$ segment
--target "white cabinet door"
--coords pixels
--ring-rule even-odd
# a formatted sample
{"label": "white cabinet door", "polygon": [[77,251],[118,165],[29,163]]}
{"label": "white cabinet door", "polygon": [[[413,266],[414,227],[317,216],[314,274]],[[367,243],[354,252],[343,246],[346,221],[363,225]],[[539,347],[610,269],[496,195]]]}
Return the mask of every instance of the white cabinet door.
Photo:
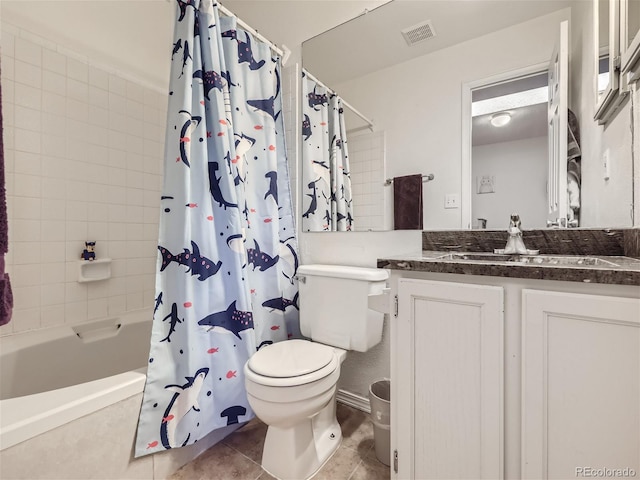
{"label": "white cabinet door", "polygon": [[397,415],[398,479],[498,479],[503,477],[503,289],[499,287],[407,279],[400,279],[398,283],[398,308],[395,375],[393,381],[398,383],[392,403]]}
{"label": "white cabinet door", "polygon": [[[640,300],[636,299],[527,290],[523,290],[522,473],[522,478],[529,479],[603,477],[607,478],[640,475]],[[632,469],[636,475],[613,474],[617,470]]]}

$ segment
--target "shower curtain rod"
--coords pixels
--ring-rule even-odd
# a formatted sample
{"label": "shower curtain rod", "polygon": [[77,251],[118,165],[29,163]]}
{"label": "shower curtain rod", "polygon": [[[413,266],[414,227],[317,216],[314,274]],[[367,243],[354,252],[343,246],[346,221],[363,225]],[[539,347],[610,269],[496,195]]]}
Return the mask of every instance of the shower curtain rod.
{"label": "shower curtain rod", "polygon": [[[263,42],[269,46],[271,50],[281,56],[283,67],[287,62],[291,54],[291,50],[283,44],[281,49],[241,19],[230,10],[224,6],[219,2],[214,1],[213,4],[218,7],[221,12],[227,16],[236,18],[237,24]],[[169,3],[174,0],[165,0]]]}
{"label": "shower curtain rod", "polygon": [[[374,123],[356,109],[341,97],[340,98],[342,101],[343,106],[349,108],[352,112],[366,122],[368,126],[363,128],[368,128],[373,132]],[[335,91],[326,85],[305,69],[303,68],[302,70],[309,78],[328,90],[330,93],[338,95]],[[361,128],[353,129],[353,131],[360,130]]]}

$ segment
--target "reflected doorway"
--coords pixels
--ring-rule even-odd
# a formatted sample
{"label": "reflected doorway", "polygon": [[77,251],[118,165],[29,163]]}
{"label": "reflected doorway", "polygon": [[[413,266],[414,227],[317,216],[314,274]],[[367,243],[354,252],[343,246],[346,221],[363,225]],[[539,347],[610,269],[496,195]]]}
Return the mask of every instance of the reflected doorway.
{"label": "reflected doorway", "polygon": [[547,188],[549,153],[547,110],[548,100],[548,75],[546,69],[537,72],[471,90],[471,229],[502,229],[507,227],[511,213],[516,212],[520,214],[524,228],[545,228],[547,219]]}

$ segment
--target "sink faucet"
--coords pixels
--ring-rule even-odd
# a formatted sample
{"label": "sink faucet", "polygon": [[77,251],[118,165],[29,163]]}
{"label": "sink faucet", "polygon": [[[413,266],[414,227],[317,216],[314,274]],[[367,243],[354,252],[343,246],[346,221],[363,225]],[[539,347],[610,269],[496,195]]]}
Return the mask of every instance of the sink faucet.
{"label": "sink faucet", "polygon": [[504,251],[504,254],[516,254],[527,255],[529,252],[525,246],[522,237],[521,223],[519,215],[520,214],[514,213],[510,215],[510,223],[507,231],[509,235]]}

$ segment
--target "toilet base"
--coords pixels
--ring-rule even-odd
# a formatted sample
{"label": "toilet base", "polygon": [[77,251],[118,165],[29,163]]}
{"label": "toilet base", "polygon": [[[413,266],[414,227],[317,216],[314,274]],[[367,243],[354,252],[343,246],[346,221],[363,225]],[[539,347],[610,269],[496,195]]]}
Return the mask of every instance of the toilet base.
{"label": "toilet base", "polygon": [[280,480],[305,480],[311,478],[330,458],[340,445],[342,440],[342,432],[336,418],[336,399],[334,394],[326,406],[316,415],[288,428],[269,426],[266,435],[262,460],[262,468],[272,476]]}

